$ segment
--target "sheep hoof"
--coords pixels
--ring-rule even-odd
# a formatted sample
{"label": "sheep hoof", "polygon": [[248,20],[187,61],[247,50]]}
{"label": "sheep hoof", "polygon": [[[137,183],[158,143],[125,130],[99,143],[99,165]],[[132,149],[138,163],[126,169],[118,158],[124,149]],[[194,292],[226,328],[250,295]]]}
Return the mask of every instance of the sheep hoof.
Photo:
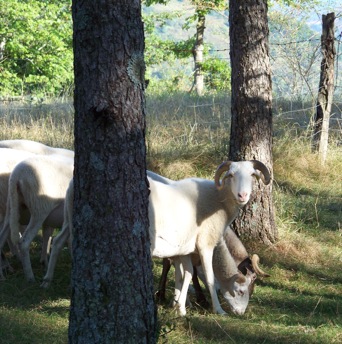
{"label": "sheep hoof", "polygon": [[173,308],[175,309],[177,314],[180,316],[186,316],[186,308],[178,305],[179,304],[174,304]]}
{"label": "sheep hoof", "polygon": [[27,282],[30,283],[35,283],[35,278],[33,277],[29,277],[28,279],[27,277]]}
{"label": "sheep hoof", "polygon": [[47,289],[50,285],[50,281],[44,280],[43,281],[40,286],[42,288]]}
{"label": "sheep hoof", "polygon": [[217,309],[212,312],[219,315],[227,315],[227,313],[221,308],[219,309]]}
{"label": "sheep hoof", "polygon": [[184,309],[179,308],[178,310],[178,314],[183,317],[184,316],[186,316],[186,310]]}

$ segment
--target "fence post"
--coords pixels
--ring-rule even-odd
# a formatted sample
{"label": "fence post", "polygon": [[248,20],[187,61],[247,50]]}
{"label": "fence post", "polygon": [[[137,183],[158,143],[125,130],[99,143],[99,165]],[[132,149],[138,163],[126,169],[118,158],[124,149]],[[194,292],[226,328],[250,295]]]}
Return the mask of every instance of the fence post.
{"label": "fence post", "polygon": [[334,62],[336,53],[334,45],[334,27],[335,13],[330,13],[326,15],[322,15],[323,24],[321,40],[321,48],[323,57],[321,64],[320,80],[317,101],[317,105],[312,143],[312,147],[313,151],[318,151],[322,164],[324,164],[326,159],[328,147],[329,124],[334,88]]}

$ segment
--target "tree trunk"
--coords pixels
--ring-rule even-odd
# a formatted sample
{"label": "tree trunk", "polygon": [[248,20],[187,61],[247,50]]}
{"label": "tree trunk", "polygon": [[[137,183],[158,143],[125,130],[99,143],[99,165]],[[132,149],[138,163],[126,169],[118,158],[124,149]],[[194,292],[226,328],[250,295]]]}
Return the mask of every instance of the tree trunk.
{"label": "tree trunk", "polygon": [[69,328],[69,343],[156,343],[156,310],[154,302],[152,264],[148,231],[148,183],[146,175],[145,147],[144,48],[144,39],[140,0],[97,1],[85,0],[73,0],[72,10],[74,25],[75,120],[74,225],[72,276],[72,291]]}
{"label": "tree trunk", "polygon": [[317,106],[315,120],[315,125],[312,145],[313,151],[318,151],[322,164],[324,164],[326,159],[328,147],[329,124],[334,88],[334,63],[336,54],[334,44],[334,27],[335,13],[331,13],[322,16],[323,24],[321,40],[321,47],[323,56],[321,64],[321,68],[319,88],[317,102]]}
{"label": "tree trunk", "polygon": [[[256,159],[262,162],[272,171],[272,91],[269,55],[267,8],[267,0],[258,1],[247,0],[245,1],[229,1],[230,53],[232,73],[231,79],[232,93],[232,117],[229,156],[230,159],[235,161]],[[272,185],[266,186],[260,182],[254,189],[252,197],[233,226],[239,235],[259,240],[267,244],[277,240],[277,231],[274,218],[274,211],[272,197]]]}
{"label": "tree trunk", "polygon": [[193,52],[195,66],[194,75],[194,82],[196,91],[199,96],[203,95],[204,87],[204,77],[202,71],[203,57],[204,43],[203,45],[204,37],[203,39],[205,27],[205,16],[198,11],[198,20],[196,28],[196,40]]}

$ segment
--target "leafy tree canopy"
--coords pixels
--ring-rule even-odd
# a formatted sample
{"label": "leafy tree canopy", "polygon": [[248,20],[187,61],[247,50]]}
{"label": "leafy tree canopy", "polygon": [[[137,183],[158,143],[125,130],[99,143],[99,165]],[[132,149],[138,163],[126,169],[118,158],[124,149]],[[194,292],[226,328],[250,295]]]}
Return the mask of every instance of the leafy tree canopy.
{"label": "leafy tree canopy", "polygon": [[0,0],[0,70],[2,76],[0,80],[0,95],[14,95],[33,94],[57,95],[67,90],[73,83],[72,23],[71,16],[71,0],[39,0],[35,1],[23,0]]}

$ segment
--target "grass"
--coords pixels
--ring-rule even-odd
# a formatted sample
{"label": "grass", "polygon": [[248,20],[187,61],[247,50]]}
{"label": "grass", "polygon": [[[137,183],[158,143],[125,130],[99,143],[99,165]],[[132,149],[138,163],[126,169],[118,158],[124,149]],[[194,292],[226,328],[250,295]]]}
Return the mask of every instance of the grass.
{"label": "grass", "polygon": [[[259,280],[245,315],[239,317],[231,314],[225,317],[214,315],[194,303],[185,318],[179,318],[169,306],[172,298],[172,281],[168,287],[166,304],[157,305],[160,328],[159,343],[226,343],[251,344],[272,343],[329,344],[342,342],[342,239],[342,181],[341,177],[342,165],[341,132],[335,131],[331,138],[328,158],[324,168],[319,164],[317,155],[310,151],[310,132],[301,126],[308,118],[284,119],[278,113],[275,119],[274,156],[274,199],[279,240],[271,246],[266,247],[250,242],[246,243],[249,252],[259,254],[263,268],[271,274],[270,278]],[[191,176],[211,178],[216,167],[226,156],[228,150],[229,130],[229,102],[223,97],[197,99],[188,95],[176,94],[169,98],[148,96],[147,101],[147,139],[149,168],[166,176],[175,179]],[[39,263],[40,239],[32,247],[32,262],[38,283],[31,286],[25,282],[20,264],[13,258],[9,258],[15,270],[5,281],[0,283],[0,333],[1,343],[15,344],[67,343],[68,311],[70,296],[69,282],[70,270],[70,258],[67,250],[63,251],[56,267],[55,278],[49,290],[42,290],[39,285],[44,273]],[[69,148],[73,147],[73,123],[69,104],[55,104],[48,107],[29,107],[24,111],[16,109],[0,109],[1,139],[22,138],[38,140],[51,145]],[[154,266],[155,283],[157,284],[161,269],[161,262],[156,260]],[[223,301],[223,308],[229,311]]]}

